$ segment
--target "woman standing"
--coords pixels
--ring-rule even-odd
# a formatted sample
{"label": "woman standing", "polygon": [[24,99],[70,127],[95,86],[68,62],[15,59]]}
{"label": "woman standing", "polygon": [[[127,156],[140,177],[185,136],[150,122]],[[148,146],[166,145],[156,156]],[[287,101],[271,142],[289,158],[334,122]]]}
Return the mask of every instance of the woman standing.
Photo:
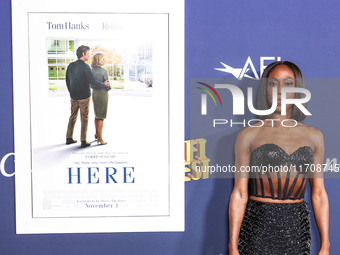
{"label": "woman standing", "polygon": [[[92,92],[92,96],[94,108],[95,118],[95,124],[96,132],[95,137],[97,140],[97,144],[104,145],[108,142],[104,142],[102,137],[103,127],[103,122],[107,115],[108,99],[108,91],[112,87],[99,87],[91,84]],[[94,55],[93,60],[91,65],[95,78],[100,81],[104,81],[108,80],[107,70],[102,67],[105,63],[105,59],[103,53],[98,53]]]}
{"label": "woman standing", "polygon": [[[285,61],[271,63],[262,74],[258,91],[257,110],[265,110],[271,108],[272,102],[277,103],[276,110],[269,116],[263,116],[263,122],[255,124],[259,127],[247,127],[239,132],[235,146],[235,163],[237,171],[234,187],[230,200],[229,215],[230,236],[229,243],[229,255],[243,254],[258,255],[273,254],[306,255],[310,254],[311,239],[308,207],[303,199],[308,178],[311,186],[311,197],[313,209],[321,240],[321,245],[318,255],[329,255],[329,210],[328,197],[325,190],[322,172],[311,171],[322,168],[324,149],[323,134],[318,130],[300,123],[306,116],[294,105],[286,105],[286,114],[282,116],[281,107],[281,88],[296,87],[304,88],[304,81],[300,70],[295,64]],[[301,94],[292,92],[286,94],[286,99],[300,98]],[[277,92],[277,101],[273,99],[273,94]],[[285,126],[281,125],[281,120],[285,120]],[[241,171],[248,168],[253,171]]]}

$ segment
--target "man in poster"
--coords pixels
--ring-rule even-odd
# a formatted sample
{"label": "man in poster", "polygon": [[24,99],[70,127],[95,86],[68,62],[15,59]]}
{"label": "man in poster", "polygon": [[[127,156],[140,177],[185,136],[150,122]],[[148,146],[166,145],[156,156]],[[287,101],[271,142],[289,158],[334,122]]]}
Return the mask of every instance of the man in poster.
{"label": "man in poster", "polygon": [[81,121],[81,147],[83,148],[91,145],[86,140],[87,131],[88,123],[88,119],[90,99],[91,93],[90,88],[90,84],[94,84],[99,86],[103,86],[110,87],[110,81],[101,82],[96,80],[91,69],[89,65],[85,62],[89,60],[90,56],[90,47],[82,45],[77,49],[76,55],[77,53],[78,60],[69,64],[66,73],[66,82],[68,90],[70,94],[71,100],[71,114],[69,119],[66,137],[66,143],[67,145],[78,142],[75,140],[73,140],[73,134],[74,126],[76,122],[79,108],[80,109]]}

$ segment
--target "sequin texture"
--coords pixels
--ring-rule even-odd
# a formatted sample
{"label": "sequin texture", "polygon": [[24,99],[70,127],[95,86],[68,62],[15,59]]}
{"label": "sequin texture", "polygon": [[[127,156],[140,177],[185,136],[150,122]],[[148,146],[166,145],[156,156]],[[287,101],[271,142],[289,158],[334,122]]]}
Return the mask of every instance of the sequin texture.
{"label": "sequin texture", "polygon": [[240,255],[310,255],[311,240],[310,229],[309,211],[305,202],[293,203],[265,203],[249,199],[247,205],[244,218],[241,227],[239,236],[238,247]]}

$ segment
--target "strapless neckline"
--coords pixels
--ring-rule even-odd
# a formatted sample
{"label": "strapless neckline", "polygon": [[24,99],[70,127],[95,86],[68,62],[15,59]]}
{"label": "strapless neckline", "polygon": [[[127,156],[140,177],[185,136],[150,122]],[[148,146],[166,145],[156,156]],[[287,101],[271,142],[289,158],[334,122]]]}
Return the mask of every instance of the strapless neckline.
{"label": "strapless neckline", "polygon": [[266,198],[277,199],[301,199],[303,198],[306,186],[306,179],[308,179],[309,173],[314,161],[314,153],[311,147],[306,145],[300,147],[290,154],[278,145],[271,143],[267,143],[261,145],[251,152],[250,164],[249,183],[249,195]]}
{"label": "strapless neckline", "polygon": [[258,150],[264,147],[273,146],[277,148],[288,156],[292,156],[293,155],[299,151],[305,148],[310,149],[314,155],[312,148],[309,146],[305,145],[300,147],[290,154],[286,152],[283,148],[276,144],[272,143],[266,143],[264,144],[263,144],[254,149],[251,153],[252,154],[256,152]]}

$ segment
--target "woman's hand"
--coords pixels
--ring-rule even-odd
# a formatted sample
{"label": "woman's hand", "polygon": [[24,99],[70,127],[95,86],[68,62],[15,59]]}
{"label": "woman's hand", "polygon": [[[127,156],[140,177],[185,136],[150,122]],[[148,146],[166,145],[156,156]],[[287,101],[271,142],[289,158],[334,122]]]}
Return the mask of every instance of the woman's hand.
{"label": "woman's hand", "polygon": [[104,83],[106,87],[109,87],[110,85],[110,81],[108,80],[107,79]]}
{"label": "woman's hand", "polygon": [[229,255],[239,255],[239,252],[237,248],[229,248]]}
{"label": "woman's hand", "polygon": [[320,249],[320,252],[319,250],[318,255],[329,255],[330,253],[329,254],[329,249]]}
{"label": "woman's hand", "polygon": [[329,251],[330,244],[329,243],[325,245],[322,245],[318,253],[318,255],[328,255],[330,254]]}

